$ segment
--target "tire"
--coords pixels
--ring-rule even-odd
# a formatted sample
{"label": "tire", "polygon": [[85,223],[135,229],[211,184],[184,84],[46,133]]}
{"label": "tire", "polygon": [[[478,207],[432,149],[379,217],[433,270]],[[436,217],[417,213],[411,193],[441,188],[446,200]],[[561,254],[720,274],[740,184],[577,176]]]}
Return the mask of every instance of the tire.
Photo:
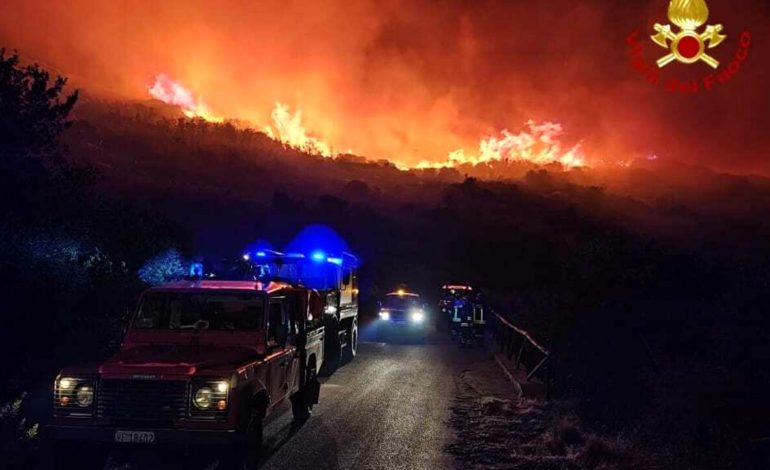
{"label": "tire", "polygon": [[325,357],[320,372],[321,376],[331,376],[337,369],[341,365],[342,353],[339,341],[338,331],[339,331],[340,324],[338,320],[334,319],[335,320],[324,325],[326,329],[324,343],[324,351]]}
{"label": "tire", "polygon": [[262,412],[256,411],[255,410],[245,432],[242,454],[242,468],[249,470],[257,469],[262,453],[263,441],[263,419]]}
{"label": "tire", "polygon": [[238,446],[226,447],[221,450],[220,464],[218,468],[230,470],[254,470],[258,468],[263,451],[263,430],[264,410],[253,410],[248,422],[243,430],[243,440]]}
{"label": "tire", "polygon": [[346,362],[352,361],[357,354],[358,340],[358,329],[357,318],[353,318],[350,325],[347,329],[348,344],[344,351],[343,356],[343,360]]}
{"label": "tire", "polygon": [[311,398],[308,393],[309,387],[318,380],[314,364],[312,364],[308,370],[305,384],[307,385],[294,394],[291,398],[293,418],[295,423],[300,425],[306,422],[311,417],[313,405]]}

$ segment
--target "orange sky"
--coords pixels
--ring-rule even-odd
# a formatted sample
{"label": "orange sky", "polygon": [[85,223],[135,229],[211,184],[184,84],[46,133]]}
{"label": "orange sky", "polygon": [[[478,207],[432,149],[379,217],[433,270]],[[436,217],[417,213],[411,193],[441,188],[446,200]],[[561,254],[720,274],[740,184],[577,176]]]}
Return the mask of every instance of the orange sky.
{"label": "orange sky", "polygon": [[724,23],[729,39],[713,54],[725,62],[734,53],[739,30],[750,29],[755,39],[748,64],[727,87],[694,97],[678,97],[646,83],[628,67],[623,39],[630,30],[665,21],[666,1],[472,1],[339,0],[323,2],[303,0],[139,1],[69,1],[5,0],[0,18],[0,47],[19,50],[22,56],[58,70],[88,92],[143,99],[156,74],[167,73],[201,95],[215,114],[266,124],[276,101],[301,109],[306,127],[339,150],[412,163],[425,159],[440,161],[453,149],[475,150],[480,139],[507,128],[517,132],[528,119],[563,122],[568,142],[583,140],[586,151],[606,160],[622,160],[654,153],[737,171],[769,171],[766,130],[770,125],[768,37],[770,18],[766,1],[709,1],[713,22]]}

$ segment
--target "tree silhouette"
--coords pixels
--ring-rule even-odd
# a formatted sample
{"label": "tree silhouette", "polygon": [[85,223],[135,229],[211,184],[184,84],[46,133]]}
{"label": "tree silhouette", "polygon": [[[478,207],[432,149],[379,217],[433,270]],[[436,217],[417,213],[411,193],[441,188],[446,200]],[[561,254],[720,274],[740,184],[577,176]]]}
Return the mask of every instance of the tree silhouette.
{"label": "tree silhouette", "polygon": [[63,94],[67,80],[60,76],[52,78],[48,72],[40,68],[37,64],[22,66],[17,53],[6,55],[5,49],[0,49],[0,163],[4,176],[13,178],[18,182],[29,177],[52,175],[70,169],[63,158],[63,153],[59,142],[62,132],[70,126],[71,122],[68,117],[78,98],[78,90],[69,95]]}

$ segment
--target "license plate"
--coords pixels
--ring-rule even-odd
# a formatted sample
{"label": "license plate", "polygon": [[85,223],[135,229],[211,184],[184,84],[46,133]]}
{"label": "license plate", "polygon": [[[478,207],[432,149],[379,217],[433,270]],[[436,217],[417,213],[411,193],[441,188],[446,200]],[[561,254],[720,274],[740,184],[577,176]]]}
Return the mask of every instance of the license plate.
{"label": "license plate", "polygon": [[120,443],[150,444],[155,444],[155,433],[147,431],[126,431],[118,430],[115,434],[115,442]]}

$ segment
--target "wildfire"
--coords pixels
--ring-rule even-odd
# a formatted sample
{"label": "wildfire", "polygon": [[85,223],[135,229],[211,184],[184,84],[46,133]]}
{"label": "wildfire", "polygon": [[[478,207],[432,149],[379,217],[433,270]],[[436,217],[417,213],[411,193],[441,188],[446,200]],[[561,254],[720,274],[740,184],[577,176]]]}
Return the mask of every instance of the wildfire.
{"label": "wildfire", "polygon": [[[272,125],[263,127],[263,131],[270,137],[283,143],[288,146],[308,153],[330,157],[334,155],[330,145],[323,141],[310,135],[307,130],[303,127],[301,111],[298,110],[292,114],[288,106],[278,102],[271,113]],[[155,83],[148,89],[151,96],[165,103],[179,106],[188,118],[201,118],[209,122],[222,123],[225,119],[212,113],[205,103],[200,98],[196,99],[191,91],[178,82],[163,74],[156,76]]]}
{"label": "wildfire", "polygon": [[[572,168],[585,166],[585,159],[582,153],[580,144],[565,148],[559,139],[564,132],[560,123],[528,121],[525,129],[515,134],[503,129],[499,136],[488,136],[481,140],[477,154],[466,154],[465,150],[459,149],[450,153],[446,161],[437,163],[424,160],[413,167],[394,161],[397,168],[407,171],[412,168],[423,169],[451,168],[466,165],[476,165],[494,162],[528,162],[540,165],[557,163],[567,168]],[[311,135],[303,125],[301,110],[291,111],[290,107],[278,101],[271,113],[272,124],[261,128],[271,138],[291,147],[307,153],[329,157],[337,155],[329,144],[318,138]],[[213,114],[200,98],[196,99],[191,91],[162,73],[157,76],[155,82],[148,92],[155,98],[169,104],[180,106],[185,115],[191,118],[201,118],[210,122],[224,122],[223,118]]]}
{"label": "wildfire", "polygon": [[224,118],[214,115],[205,104],[200,97],[196,99],[191,92],[179,83],[174,81],[164,74],[156,75],[155,83],[148,89],[151,96],[165,103],[179,106],[186,117],[193,118],[201,118],[210,122],[223,122]]}
{"label": "wildfire", "polygon": [[330,145],[308,134],[307,130],[303,126],[301,120],[301,111],[299,110],[292,114],[288,106],[278,102],[272,112],[271,116],[275,130],[267,125],[263,130],[270,137],[280,141],[289,146],[303,151],[308,153],[331,157],[333,153]]}
{"label": "wildfire", "polygon": [[479,145],[478,155],[467,155],[463,149],[458,149],[450,153],[447,161],[436,163],[425,161],[420,162],[416,167],[421,169],[434,168],[450,168],[463,165],[475,165],[499,161],[527,162],[542,165],[557,163],[565,167],[572,168],[585,166],[585,158],[582,153],[580,143],[565,149],[560,140],[563,130],[561,124],[552,122],[538,123],[530,120],[526,124],[527,129],[515,134],[503,129],[500,136],[491,136],[483,138]]}

